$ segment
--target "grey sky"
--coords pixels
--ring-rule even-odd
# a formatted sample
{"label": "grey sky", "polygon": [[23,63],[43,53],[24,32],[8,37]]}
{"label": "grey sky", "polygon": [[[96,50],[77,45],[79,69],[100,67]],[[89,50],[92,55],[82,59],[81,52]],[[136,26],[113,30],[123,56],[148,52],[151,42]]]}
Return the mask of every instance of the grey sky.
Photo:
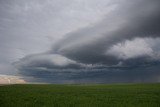
{"label": "grey sky", "polygon": [[[61,0],[46,0],[45,2],[42,0],[34,0],[36,1],[28,0],[1,0],[0,7],[0,43],[0,51],[1,49],[0,55],[1,59],[0,63],[4,65],[4,63],[11,63],[27,55],[36,53],[40,53],[49,50],[51,46],[52,45],[58,40],[64,37],[66,33],[68,33],[76,30],[82,27],[84,27],[96,22],[102,19],[104,15],[108,13],[112,10],[112,6],[107,7],[110,3],[110,1],[102,1],[94,0],[96,1],[88,0],[90,1],[82,0],[67,0],[69,1]],[[114,8],[116,6],[113,6],[113,10]],[[0,72],[5,72],[1,70]]]}
{"label": "grey sky", "polygon": [[[46,1],[40,0],[1,0],[0,3],[0,74],[6,74],[26,76],[32,76],[34,81],[41,77],[40,81],[59,82],[71,81],[74,82],[83,79],[91,83],[92,79],[86,80],[91,75],[101,82],[113,82],[115,81],[124,82],[126,81],[121,79],[125,76],[127,82],[144,81],[159,81],[158,68],[159,70],[160,50],[159,46],[160,42],[159,34],[160,36],[160,2],[157,0],[99,0],[45,0]],[[128,67],[137,67],[135,66],[143,67],[135,70],[130,72]],[[144,74],[151,71],[150,70],[154,70],[150,78],[150,74]],[[138,71],[140,74],[139,78],[135,77]],[[132,74],[134,78],[132,80],[128,79]],[[104,77],[103,73],[110,78],[110,80]],[[95,74],[102,71],[97,78]],[[109,70],[111,73],[111,78],[108,74]],[[126,70],[122,69],[123,67],[127,67]],[[143,76],[143,81],[139,79]],[[121,70],[125,73],[120,74]],[[66,72],[70,72],[70,73],[66,75]],[[144,79],[144,75],[148,76]],[[38,73],[44,74],[42,76]],[[86,74],[82,72],[88,72]],[[51,75],[48,77],[45,75]],[[154,76],[156,79],[153,80]],[[143,66],[148,67],[148,69]],[[67,77],[64,77],[65,74]],[[113,73],[117,72],[117,74]]]}

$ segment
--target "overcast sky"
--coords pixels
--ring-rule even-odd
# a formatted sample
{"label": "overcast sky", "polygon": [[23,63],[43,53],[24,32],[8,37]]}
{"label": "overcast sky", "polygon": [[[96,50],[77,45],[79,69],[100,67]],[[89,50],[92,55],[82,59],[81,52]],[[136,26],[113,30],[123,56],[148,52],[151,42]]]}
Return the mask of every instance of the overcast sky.
{"label": "overcast sky", "polygon": [[79,83],[90,82],[94,83],[129,82],[160,82],[160,37],[160,0],[82,0],[9,0],[0,0],[0,74],[5,75],[14,75],[23,77],[26,82],[40,82],[63,83]]}

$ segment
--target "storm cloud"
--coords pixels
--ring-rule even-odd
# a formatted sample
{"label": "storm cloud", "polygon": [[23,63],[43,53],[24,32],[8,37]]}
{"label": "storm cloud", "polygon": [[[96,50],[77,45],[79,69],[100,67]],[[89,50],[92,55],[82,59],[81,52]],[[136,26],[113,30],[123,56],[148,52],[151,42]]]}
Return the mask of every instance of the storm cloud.
{"label": "storm cloud", "polygon": [[[125,82],[159,82],[160,50],[160,0],[125,0],[99,1],[95,0],[79,1],[75,2],[71,0],[66,2],[67,1],[54,2],[47,0],[47,2],[42,3],[42,1],[38,2],[39,1],[34,2],[35,6],[30,5],[31,1],[27,2],[18,2],[18,7],[21,8],[21,5],[27,6],[22,10],[25,14],[19,11],[21,18],[18,22],[22,19],[26,20],[20,21],[29,26],[25,29],[15,30],[15,34],[13,38],[17,37],[17,35],[25,33],[27,28],[29,33],[23,34],[29,37],[27,41],[28,43],[31,39],[31,46],[24,45],[26,52],[15,60],[12,60],[12,64],[22,76],[28,76],[34,78],[27,81],[33,81],[57,83],[83,83],[87,82],[100,83]],[[35,48],[30,48],[35,45],[33,40],[40,37],[42,38],[38,39]],[[25,42],[24,38],[19,38],[20,42],[24,41],[25,44],[30,44]],[[6,12],[0,12],[7,17]],[[6,34],[7,29],[2,33]],[[0,37],[5,40],[6,40],[4,36]],[[10,30],[14,33],[14,28]],[[14,16],[9,13],[12,18]],[[6,23],[2,22],[3,26]],[[31,8],[33,11],[29,12]],[[9,3],[3,2],[5,4]],[[46,40],[46,35],[48,39]],[[20,50],[22,51],[20,46]]]}
{"label": "storm cloud", "polygon": [[95,25],[94,26],[85,28],[67,35],[67,37],[58,43],[57,46],[54,46],[53,51],[68,57],[72,59],[74,59],[84,63],[111,63],[112,58],[114,63],[115,59],[110,56],[108,57],[104,54],[106,50],[116,43],[123,42],[126,40],[130,40],[135,38],[138,37],[142,38],[147,37],[153,37],[151,38],[159,37],[160,25],[160,17],[159,6],[160,2],[158,1],[150,2],[152,1],[146,1],[141,0],[141,1],[128,2],[126,1],[121,3],[117,8],[117,10],[115,10],[107,16],[102,21]]}

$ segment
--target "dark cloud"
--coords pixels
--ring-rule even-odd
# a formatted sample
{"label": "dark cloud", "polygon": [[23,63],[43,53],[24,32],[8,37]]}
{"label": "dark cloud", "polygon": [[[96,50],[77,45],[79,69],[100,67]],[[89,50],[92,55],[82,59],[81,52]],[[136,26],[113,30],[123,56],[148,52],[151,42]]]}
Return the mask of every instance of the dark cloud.
{"label": "dark cloud", "polygon": [[31,55],[23,58],[19,61],[13,63],[14,67],[15,66],[19,69],[38,69],[42,70],[49,69],[68,69],[70,68],[75,69],[79,69],[87,67],[87,65],[82,64],[67,58],[61,55],[55,54],[34,54],[36,55]]}
{"label": "dark cloud", "polygon": [[21,71],[21,74],[35,77],[39,81],[44,81],[54,83],[54,82],[58,83],[69,82],[73,83],[90,82],[102,83],[111,82],[160,82],[159,77],[160,75],[158,70],[159,68],[160,50],[159,46],[160,42],[160,1],[156,0],[139,0],[131,1],[123,0],[117,3],[117,8],[110,13],[102,20],[92,25],[67,34],[59,41],[47,52],[42,54],[38,54],[27,56],[23,58],[19,61],[13,64]]}
{"label": "dark cloud", "polygon": [[139,1],[135,1],[123,3],[119,6],[118,10],[113,13],[112,12],[108,19],[108,17],[107,17],[99,23],[98,24],[91,27],[85,28],[75,32],[68,34],[68,36],[57,44],[58,45],[54,46],[53,53],[56,52],[72,59],[77,60],[84,63],[114,63],[115,59],[110,56],[108,57],[104,54],[107,49],[114,44],[129,39],[133,39],[137,37],[159,37],[160,33],[160,6],[159,8],[160,2],[158,1],[153,1],[153,2],[149,0],[147,1],[141,0]]}
{"label": "dark cloud", "polygon": [[31,69],[25,69],[21,70],[21,74],[31,77],[35,77],[32,79],[26,79],[26,81],[33,82],[40,82],[59,83],[123,83],[121,82],[125,83],[144,82],[160,82],[159,78],[160,74],[158,68],[159,70],[159,65],[153,65],[155,66],[145,67],[128,67],[114,68],[96,69],[82,69],[78,70],[72,69],[58,70],[54,69],[46,70],[40,70],[29,68]]}

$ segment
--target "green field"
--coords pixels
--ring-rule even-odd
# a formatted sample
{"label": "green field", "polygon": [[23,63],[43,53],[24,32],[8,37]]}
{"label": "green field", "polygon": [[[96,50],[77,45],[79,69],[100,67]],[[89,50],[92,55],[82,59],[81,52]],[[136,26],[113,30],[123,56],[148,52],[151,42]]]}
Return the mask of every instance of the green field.
{"label": "green field", "polygon": [[101,84],[93,85],[53,85],[49,84],[37,85],[25,84],[27,85],[12,85],[0,86],[0,107],[160,107],[160,84],[121,84],[105,85]]}

